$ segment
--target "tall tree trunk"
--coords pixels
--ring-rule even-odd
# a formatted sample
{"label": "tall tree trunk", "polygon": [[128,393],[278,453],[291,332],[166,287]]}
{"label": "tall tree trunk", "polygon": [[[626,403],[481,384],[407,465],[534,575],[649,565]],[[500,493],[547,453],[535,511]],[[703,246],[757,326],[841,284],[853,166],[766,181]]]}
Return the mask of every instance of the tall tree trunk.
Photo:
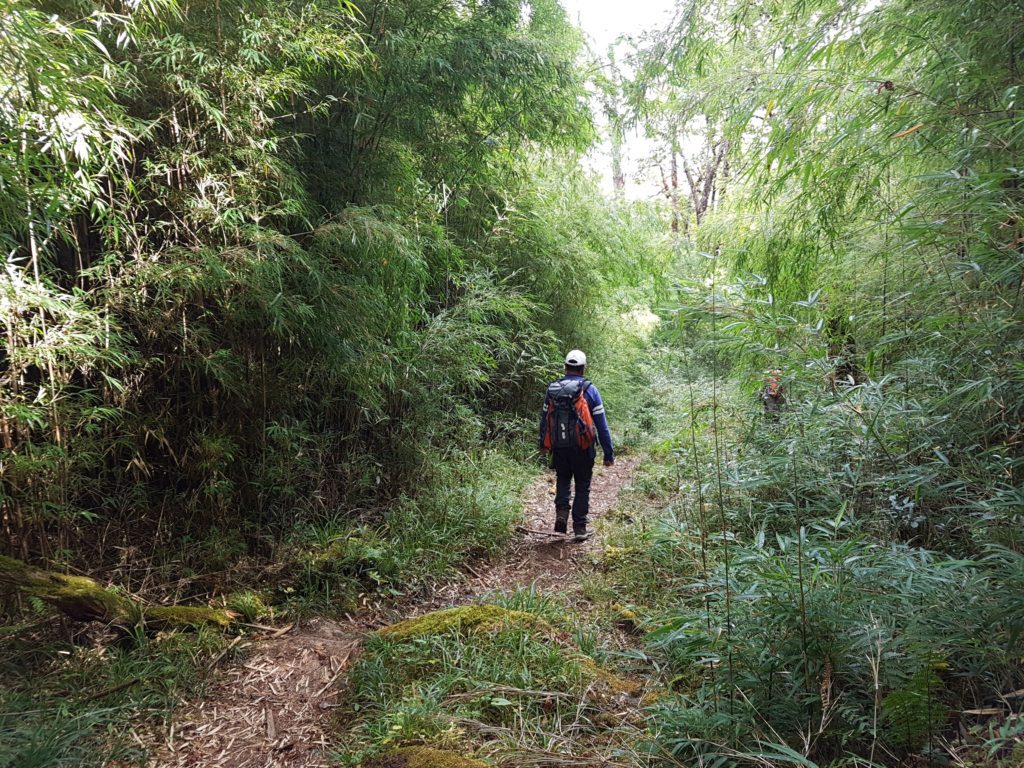
{"label": "tall tree trunk", "polygon": [[624,195],[625,185],[625,179],[622,164],[622,157],[623,137],[621,127],[615,124],[611,124],[610,130],[612,173],[613,189],[616,197],[621,199]]}
{"label": "tall tree trunk", "polygon": [[679,154],[678,134],[673,131],[671,144],[670,165],[671,180],[670,195],[670,201],[672,212],[672,221],[671,228],[674,235],[678,237],[680,226],[681,213],[680,213],[679,190],[678,158]]}
{"label": "tall tree trunk", "polygon": [[699,226],[704,219],[714,200],[717,187],[716,182],[718,178],[720,169],[726,164],[726,156],[730,142],[722,140],[712,148],[709,159],[699,174],[696,175],[684,158],[684,170],[689,188],[692,203],[694,207],[696,222]]}

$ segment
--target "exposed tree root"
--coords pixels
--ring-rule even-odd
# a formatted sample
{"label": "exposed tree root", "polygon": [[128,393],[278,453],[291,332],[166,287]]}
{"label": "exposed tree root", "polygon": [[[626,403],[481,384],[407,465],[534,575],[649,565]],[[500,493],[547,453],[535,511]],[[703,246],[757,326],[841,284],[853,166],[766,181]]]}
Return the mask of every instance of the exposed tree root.
{"label": "exposed tree root", "polygon": [[99,621],[118,626],[127,627],[141,625],[156,630],[186,627],[212,626],[226,628],[238,616],[233,611],[203,607],[165,606],[147,606],[110,588],[105,588],[90,578],[63,574],[40,569],[10,557],[0,556],[0,588],[19,592],[47,602],[69,617],[79,621]]}

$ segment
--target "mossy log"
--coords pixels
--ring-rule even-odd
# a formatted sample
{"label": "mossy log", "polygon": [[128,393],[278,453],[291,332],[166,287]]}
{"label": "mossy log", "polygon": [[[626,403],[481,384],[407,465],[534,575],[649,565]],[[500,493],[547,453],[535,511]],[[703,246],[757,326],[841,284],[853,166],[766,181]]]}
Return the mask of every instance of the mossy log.
{"label": "mossy log", "polygon": [[40,569],[10,557],[0,556],[0,588],[32,596],[52,605],[68,616],[79,621],[98,621],[119,626],[133,626],[140,625],[157,630],[185,627],[213,626],[225,629],[237,615],[234,611],[201,607],[165,606],[147,606],[110,588],[105,588],[90,578],[63,574]]}
{"label": "mossy log", "polygon": [[364,763],[362,768],[489,768],[486,763],[473,759],[464,757],[453,752],[423,747],[411,747],[396,750],[387,754]]}

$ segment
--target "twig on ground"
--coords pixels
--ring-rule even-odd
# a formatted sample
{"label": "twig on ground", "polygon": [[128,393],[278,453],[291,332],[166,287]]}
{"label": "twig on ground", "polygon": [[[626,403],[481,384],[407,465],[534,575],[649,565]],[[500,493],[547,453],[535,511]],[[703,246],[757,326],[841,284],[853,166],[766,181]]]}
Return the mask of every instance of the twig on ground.
{"label": "twig on ground", "polygon": [[468,571],[479,580],[484,581],[484,576],[480,572],[467,563],[465,563],[464,566],[466,569]]}
{"label": "twig on ground", "polygon": [[517,525],[515,528],[516,531],[524,533],[560,538],[566,538],[567,534],[558,533],[554,532],[537,530]]}
{"label": "twig on ground", "polygon": [[121,691],[131,687],[140,682],[141,678],[136,677],[111,687],[109,687],[82,699],[79,703],[91,702]]}
{"label": "twig on ground", "polygon": [[264,709],[266,725],[266,735],[268,741],[275,741],[277,733],[275,720],[272,712],[269,707],[265,707]]}
{"label": "twig on ground", "polygon": [[208,670],[212,671],[219,663],[242,639],[243,635],[238,635],[233,638],[231,642],[214,657],[208,666]]}
{"label": "twig on ground", "polygon": [[330,679],[314,696],[315,699],[320,696],[331,687],[344,672],[346,669],[348,660],[351,657],[352,649],[350,648],[341,660],[338,670]]}
{"label": "twig on ground", "polygon": [[279,627],[270,626],[257,623],[235,622],[236,626],[270,632],[275,632],[279,630]]}
{"label": "twig on ground", "polygon": [[287,625],[272,632],[270,636],[271,639],[276,639],[282,636],[290,631],[296,626],[292,623]]}

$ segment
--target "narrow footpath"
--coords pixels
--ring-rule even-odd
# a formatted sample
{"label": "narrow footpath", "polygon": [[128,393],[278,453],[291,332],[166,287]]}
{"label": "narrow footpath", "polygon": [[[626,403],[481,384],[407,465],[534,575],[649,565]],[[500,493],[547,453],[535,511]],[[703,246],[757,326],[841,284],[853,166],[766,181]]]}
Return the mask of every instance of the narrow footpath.
{"label": "narrow footpath", "polygon": [[[151,768],[325,768],[329,765],[331,712],[337,707],[345,673],[364,636],[387,623],[443,608],[474,603],[483,597],[532,586],[540,592],[558,593],[580,601],[580,578],[604,546],[601,519],[615,504],[622,489],[629,484],[639,459],[632,456],[620,458],[612,468],[596,466],[591,495],[591,519],[595,535],[583,543],[539,534],[553,529],[554,474],[546,473],[537,479],[524,494],[523,515],[514,543],[501,559],[467,564],[461,576],[441,586],[411,609],[406,604],[400,612],[374,611],[347,621],[316,619],[247,638],[238,659],[224,666],[203,698],[183,704],[175,714],[171,727],[164,732],[150,762]],[[140,746],[148,740],[139,734]]]}

